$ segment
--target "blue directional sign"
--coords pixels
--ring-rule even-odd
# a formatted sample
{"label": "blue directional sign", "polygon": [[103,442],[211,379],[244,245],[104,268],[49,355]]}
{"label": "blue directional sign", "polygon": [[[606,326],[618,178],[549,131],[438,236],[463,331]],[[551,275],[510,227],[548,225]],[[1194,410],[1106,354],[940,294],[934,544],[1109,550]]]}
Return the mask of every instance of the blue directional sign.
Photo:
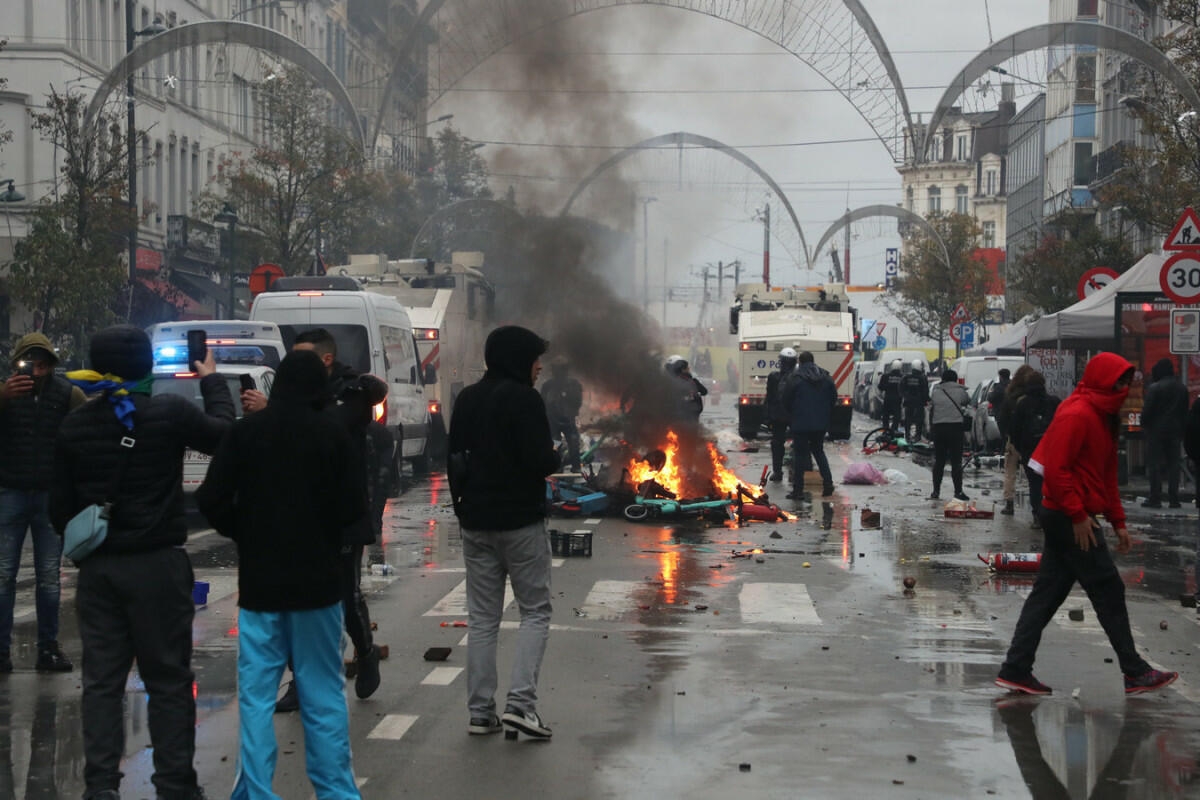
{"label": "blue directional sign", "polygon": [[882,336],[877,336],[873,341],[873,345],[874,349],[879,350],[884,350],[887,346],[887,341],[886,337]]}
{"label": "blue directional sign", "polygon": [[975,322],[962,322],[960,329],[960,346],[964,349],[968,349],[974,347],[975,329]]}

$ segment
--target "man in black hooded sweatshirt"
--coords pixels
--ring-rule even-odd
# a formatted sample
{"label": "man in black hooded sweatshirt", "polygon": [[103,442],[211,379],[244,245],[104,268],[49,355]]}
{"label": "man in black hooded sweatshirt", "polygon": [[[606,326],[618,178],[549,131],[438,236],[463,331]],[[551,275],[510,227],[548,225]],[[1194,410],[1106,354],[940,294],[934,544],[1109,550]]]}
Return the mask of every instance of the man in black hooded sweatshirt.
{"label": "man in black hooded sweatshirt", "polygon": [[[537,680],[548,637],[551,612],[550,587],[551,555],[545,527],[545,478],[558,467],[545,405],[534,387],[547,343],[536,334],[516,325],[494,329],[485,343],[486,374],[480,381],[462,390],[454,404],[448,441],[448,475],[454,508],[460,522],[466,571],[469,636],[467,675],[469,734],[496,734],[505,724],[532,737],[549,738],[552,733],[537,714]],[[506,579],[510,580],[522,614],[504,715],[497,716],[494,695],[498,687],[496,653]]]}

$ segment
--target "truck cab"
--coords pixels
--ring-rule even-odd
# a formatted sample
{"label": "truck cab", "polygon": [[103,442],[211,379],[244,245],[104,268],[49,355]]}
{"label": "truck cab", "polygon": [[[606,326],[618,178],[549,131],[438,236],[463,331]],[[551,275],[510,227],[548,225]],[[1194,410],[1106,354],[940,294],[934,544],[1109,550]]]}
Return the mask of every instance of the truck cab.
{"label": "truck cab", "polygon": [[781,287],[769,288],[762,284],[744,284],[737,287],[737,300],[730,310],[730,332],[737,335],[739,352],[738,431],[745,440],[753,440],[768,421],[766,415],[766,387],[768,375],[779,367],[779,353],[785,346],[812,353],[816,364],[830,373],[837,391],[829,435],[833,439],[849,439],[852,413],[857,326],[856,313],[846,302],[845,287],[839,283],[815,289]]}

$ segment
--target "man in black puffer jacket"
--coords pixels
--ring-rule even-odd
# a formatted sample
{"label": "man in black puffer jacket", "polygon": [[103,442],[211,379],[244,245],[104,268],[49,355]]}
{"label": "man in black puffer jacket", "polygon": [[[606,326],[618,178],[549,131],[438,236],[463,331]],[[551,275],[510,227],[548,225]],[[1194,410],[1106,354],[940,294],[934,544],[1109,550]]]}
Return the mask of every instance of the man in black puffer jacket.
{"label": "man in black puffer jacket", "polygon": [[[187,537],[181,476],[185,448],[213,454],[234,419],[234,403],[223,378],[216,375],[211,350],[207,361],[195,364],[205,405],[204,412],[177,395],[147,396],[153,359],[150,340],[141,329],[124,325],[101,330],[91,339],[90,358],[95,371],[122,379],[128,395],[107,388],[102,396],[70,413],[60,427],[56,446],[55,475],[50,496],[50,517],[60,536],[71,518],[88,505],[105,503],[116,472],[123,469],[113,499],[108,534],[102,546],[80,562],[75,603],[83,649],[83,726],[86,797],[113,800],[119,796],[125,727],[123,702],[128,671],[135,660],[148,694],[148,718],[153,748],[154,782],[159,800],[192,800],[203,797],[193,765],[196,719],[192,669],[193,571],[184,547]],[[135,440],[131,449],[122,448],[123,437]]]}
{"label": "man in black puffer jacket", "polygon": [[[557,462],[545,406],[534,386],[547,344],[533,332],[515,325],[494,329],[485,343],[485,377],[461,392],[454,405],[448,442],[448,475],[454,508],[460,522],[466,573],[469,623],[468,682],[469,734],[497,733],[504,723],[533,737],[550,738],[551,732],[536,712],[537,679],[549,632],[551,555],[545,527],[545,477],[555,471]],[[497,715],[494,695],[497,689],[496,647],[504,600],[506,578],[510,579],[521,613],[512,677],[503,718]]]}

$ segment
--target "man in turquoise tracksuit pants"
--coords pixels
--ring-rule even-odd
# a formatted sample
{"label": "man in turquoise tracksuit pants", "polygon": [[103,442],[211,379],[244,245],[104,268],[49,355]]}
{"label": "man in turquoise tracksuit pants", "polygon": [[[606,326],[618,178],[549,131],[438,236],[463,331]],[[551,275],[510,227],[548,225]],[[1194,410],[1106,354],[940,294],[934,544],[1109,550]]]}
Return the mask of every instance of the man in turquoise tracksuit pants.
{"label": "man in turquoise tracksuit pants", "polygon": [[318,800],[360,800],[352,768],[340,641],[343,623],[339,574],[341,531],[367,512],[363,493],[348,485],[350,438],[338,420],[323,408],[328,399],[327,374],[317,354],[296,350],[281,362],[267,408],[237,422],[218,450],[195,499],[213,527],[236,542],[239,560],[239,623],[238,687],[241,736],[238,773],[232,800],[279,800],[272,788],[277,753],[273,717],[278,683],[289,657],[296,673],[305,738],[307,772]]}

